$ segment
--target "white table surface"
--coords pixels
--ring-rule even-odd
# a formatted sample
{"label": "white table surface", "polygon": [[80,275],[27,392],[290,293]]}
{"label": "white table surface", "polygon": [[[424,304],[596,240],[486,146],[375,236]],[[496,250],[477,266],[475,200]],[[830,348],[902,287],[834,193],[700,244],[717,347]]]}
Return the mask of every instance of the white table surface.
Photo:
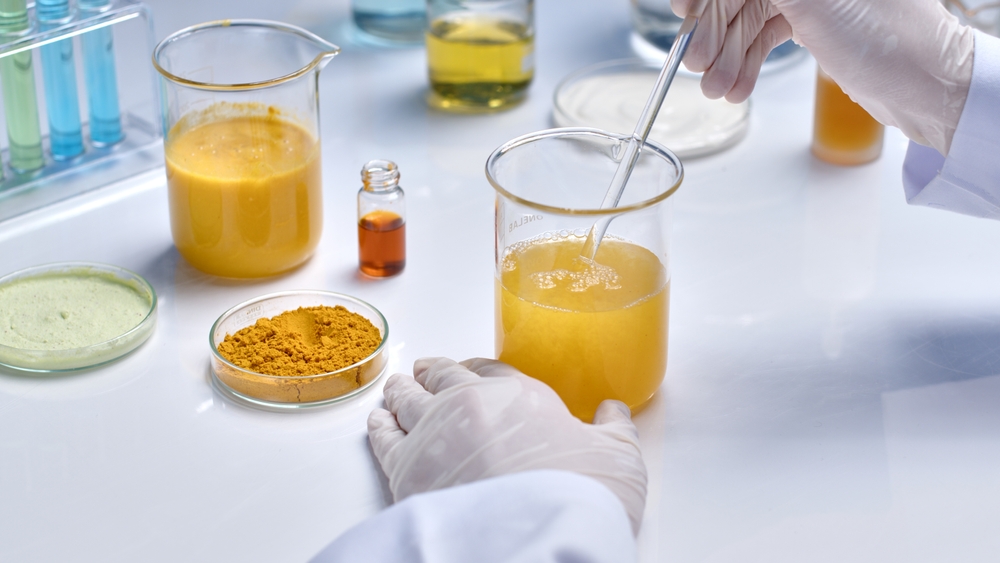
{"label": "white table surface", "polygon": [[[350,293],[377,305],[390,321],[391,370],[406,370],[418,356],[492,356],[493,194],[483,175],[484,160],[496,146],[515,136],[549,126],[552,90],[562,76],[586,64],[629,55],[627,3],[622,0],[545,0],[537,4],[537,76],[526,105],[492,116],[453,116],[427,111],[422,98],[426,85],[423,49],[384,50],[355,45],[345,31],[345,0],[290,3],[153,0],[158,37],[191,23],[225,17],[262,17],[304,24],[342,44],[344,51],[321,75],[325,226],[322,241],[311,262],[285,277],[244,283],[214,279],[187,266],[171,244],[162,170],[0,224],[0,274],[48,261],[79,260],[110,262],[142,273],[160,293],[160,319],[151,341],[115,364],[74,375],[38,378],[0,369],[0,561],[302,561],[346,529],[385,506],[388,496],[364,434],[366,414],[381,401],[380,385],[347,403],[307,413],[277,414],[237,406],[214,392],[208,381],[208,328],[222,311],[245,299],[281,289],[316,288]],[[998,561],[1000,553],[1000,224],[905,205],[899,176],[906,140],[890,130],[881,160],[852,170],[819,164],[809,156],[814,67],[810,60],[762,80],[755,95],[749,137],[725,154],[687,163],[687,179],[675,199],[670,359],[665,382],[652,406],[636,416],[652,481],[640,546],[644,562]],[[363,280],[356,272],[355,194],[363,161],[385,157],[398,162],[409,203],[408,264],[403,275],[384,281]]]}

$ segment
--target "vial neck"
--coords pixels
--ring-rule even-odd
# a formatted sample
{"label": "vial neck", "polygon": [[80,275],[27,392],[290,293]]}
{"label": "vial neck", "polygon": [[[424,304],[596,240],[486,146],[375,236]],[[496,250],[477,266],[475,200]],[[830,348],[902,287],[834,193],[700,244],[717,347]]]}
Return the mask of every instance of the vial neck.
{"label": "vial neck", "polygon": [[363,189],[368,192],[375,193],[384,193],[392,191],[398,188],[398,181],[394,181],[390,182],[363,182]]}

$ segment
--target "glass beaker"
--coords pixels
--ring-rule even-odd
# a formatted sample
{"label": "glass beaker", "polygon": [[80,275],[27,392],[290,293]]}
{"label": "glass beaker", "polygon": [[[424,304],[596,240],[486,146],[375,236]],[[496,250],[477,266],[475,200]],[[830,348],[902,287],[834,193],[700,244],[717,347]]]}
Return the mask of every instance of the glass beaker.
{"label": "glass beaker", "polygon": [[167,37],[155,48],[152,62],[161,75],[164,142],[172,235],[178,251],[192,266],[214,275],[243,278],[273,275],[294,268],[310,257],[318,244],[322,227],[322,192],[318,89],[318,73],[339,51],[338,47],[300,28],[275,22],[251,20],[223,20],[189,27]]}
{"label": "glass beaker", "polygon": [[472,113],[487,112],[510,108],[523,101],[534,74],[534,47],[533,0],[428,0],[427,12],[429,23],[426,39],[430,90],[426,99],[431,107],[448,111]]}
{"label": "glass beaker", "polygon": [[[552,386],[576,417],[589,422],[602,399],[619,399],[636,411],[653,396],[663,379],[666,370],[670,279],[669,260],[672,196],[682,181],[683,165],[673,153],[652,141],[645,144],[617,209],[599,209],[630,137],[584,128],[542,130],[513,140],[498,148],[487,160],[486,174],[496,193],[495,226],[495,339],[497,358]],[[613,218],[593,262],[579,256],[590,230],[598,220]]]}
{"label": "glass beaker", "polygon": [[844,166],[862,165],[878,159],[882,152],[885,126],[876,120],[862,107],[851,99],[831,77],[817,66],[817,82],[815,104],[812,152],[816,157],[827,163]]}

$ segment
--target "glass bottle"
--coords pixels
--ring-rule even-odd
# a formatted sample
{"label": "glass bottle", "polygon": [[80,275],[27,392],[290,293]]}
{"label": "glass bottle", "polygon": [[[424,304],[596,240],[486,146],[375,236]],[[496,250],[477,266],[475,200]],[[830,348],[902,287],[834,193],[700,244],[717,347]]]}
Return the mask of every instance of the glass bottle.
{"label": "glass bottle", "polygon": [[426,0],[352,0],[352,18],[359,29],[377,38],[394,43],[405,44],[416,44],[422,42],[427,23],[426,10]]}
{"label": "glass bottle", "polygon": [[874,161],[881,155],[885,126],[878,122],[859,105],[852,100],[823,70],[818,70],[812,152],[819,159],[832,164],[849,166],[863,164]]}
{"label": "glass bottle", "polygon": [[394,275],[402,271],[405,265],[405,199],[403,190],[399,185],[400,174],[395,163],[387,160],[372,160],[364,165],[361,172],[363,186],[358,193],[358,221],[359,267],[364,274],[375,277],[386,277]]}
{"label": "glass bottle", "polygon": [[430,89],[427,100],[431,107],[453,112],[480,113],[510,108],[523,101],[534,75],[534,47],[533,0],[428,0],[428,14],[429,25],[426,37]]}

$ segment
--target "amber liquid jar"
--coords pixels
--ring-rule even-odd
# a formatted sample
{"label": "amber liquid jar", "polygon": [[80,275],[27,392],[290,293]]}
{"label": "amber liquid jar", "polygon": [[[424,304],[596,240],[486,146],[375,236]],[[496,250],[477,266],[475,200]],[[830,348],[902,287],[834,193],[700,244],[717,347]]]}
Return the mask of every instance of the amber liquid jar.
{"label": "amber liquid jar", "polygon": [[849,166],[863,164],[874,161],[881,155],[885,128],[846,94],[823,70],[818,69],[812,153],[821,160],[832,164]]}
{"label": "amber liquid jar", "polygon": [[361,172],[363,185],[358,194],[358,222],[359,268],[362,273],[375,277],[387,277],[397,274],[403,270],[406,260],[405,229],[405,197],[402,189],[398,184],[400,175],[395,163],[385,160],[374,160],[365,164]]}

